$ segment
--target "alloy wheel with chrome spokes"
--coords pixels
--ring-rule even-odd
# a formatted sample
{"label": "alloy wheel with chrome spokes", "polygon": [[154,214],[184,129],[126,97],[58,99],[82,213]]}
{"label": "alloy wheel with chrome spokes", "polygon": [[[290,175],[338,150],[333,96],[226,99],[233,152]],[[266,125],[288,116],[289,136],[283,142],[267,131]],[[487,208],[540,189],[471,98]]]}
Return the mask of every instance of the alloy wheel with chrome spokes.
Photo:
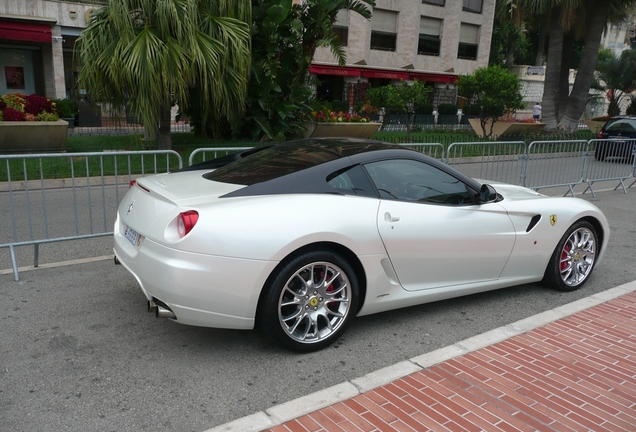
{"label": "alloy wheel with chrome spokes", "polygon": [[572,291],[581,287],[588,279],[595,265],[598,245],[597,235],[593,226],[588,221],[579,221],[570,227],[566,232],[557,246],[552,256],[544,277],[544,281],[549,285],[562,291]]}
{"label": "alloy wheel with chrome spokes", "polygon": [[334,342],[344,331],[347,325],[357,311],[358,294],[357,279],[349,264],[339,255],[328,252],[312,252],[295,259],[285,266],[274,280],[266,296],[262,314],[264,330],[285,346],[293,350],[304,352],[318,350]]}

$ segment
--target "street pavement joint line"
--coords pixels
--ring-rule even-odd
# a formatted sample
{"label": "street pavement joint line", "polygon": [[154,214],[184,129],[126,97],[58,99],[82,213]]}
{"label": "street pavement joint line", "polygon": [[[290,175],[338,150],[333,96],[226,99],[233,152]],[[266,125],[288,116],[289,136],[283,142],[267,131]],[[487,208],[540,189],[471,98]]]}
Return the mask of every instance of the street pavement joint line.
{"label": "street pavement joint line", "polygon": [[437,364],[527,332],[566,317],[614,299],[626,294],[636,291],[636,280],[625,284],[541,313],[464,340],[451,345],[378,370],[365,375],[270,408],[263,412],[259,412],[207,430],[203,432],[252,432],[270,428],[315,411],[349,399],[363,393]]}
{"label": "street pavement joint line", "polygon": [[[18,267],[18,272],[29,271],[41,269],[53,268],[71,265],[81,264],[113,259],[113,255],[109,255],[103,256],[89,258],[85,258],[61,262],[51,263],[42,264],[37,267],[32,266]],[[0,275],[9,274],[13,274],[13,269],[7,269],[3,270],[0,270]]]}

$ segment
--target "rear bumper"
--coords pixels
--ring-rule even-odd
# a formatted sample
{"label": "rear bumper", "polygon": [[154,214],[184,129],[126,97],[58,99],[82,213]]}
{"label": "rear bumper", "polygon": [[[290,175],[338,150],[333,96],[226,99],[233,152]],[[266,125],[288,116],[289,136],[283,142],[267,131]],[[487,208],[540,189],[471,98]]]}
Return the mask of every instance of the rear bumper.
{"label": "rear bumper", "polygon": [[117,259],[136,279],[148,300],[157,299],[169,306],[176,316],[177,322],[190,325],[209,327],[237,329],[253,329],[259,296],[265,281],[277,263],[268,261],[260,261],[207,255],[186,252],[164,246],[145,238],[141,242],[140,246],[133,246],[123,234],[117,219],[114,230],[114,252]]}

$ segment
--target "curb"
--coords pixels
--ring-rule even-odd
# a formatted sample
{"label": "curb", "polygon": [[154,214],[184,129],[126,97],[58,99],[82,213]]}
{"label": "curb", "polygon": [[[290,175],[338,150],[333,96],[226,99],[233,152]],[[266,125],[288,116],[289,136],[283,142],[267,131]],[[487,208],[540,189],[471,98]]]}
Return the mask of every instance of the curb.
{"label": "curb", "polygon": [[451,345],[378,370],[351,380],[269,408],[265,410],[204,431],[205,432],[255,432],[274,427],[285,422],[348,399],[434,365],[505,340],[598,305],[630,293],[636,291],[636,280],[622,285],[538,314],[464,340]]}

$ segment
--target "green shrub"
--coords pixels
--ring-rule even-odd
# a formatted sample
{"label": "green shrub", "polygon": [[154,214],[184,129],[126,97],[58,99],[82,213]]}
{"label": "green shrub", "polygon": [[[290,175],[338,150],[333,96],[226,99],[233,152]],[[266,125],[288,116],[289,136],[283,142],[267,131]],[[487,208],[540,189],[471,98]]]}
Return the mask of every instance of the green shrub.
{"label": "green shrub", "polygon": [[430,115],[433,113],[434,107],[432,103],[424,103],[420,104],[416,104],[414,108],[415,113],[418,114],[426,115]]}
{"label": "green shrub", "polygon": [[52,101],[54,102],[59,114],[60,118],[75,118],[77,111],[76,106],[74,101],[70,99],[56,99]]}
{"label": "green shrub", "polygon": [[458,110],[458,108],[456,104],[439,104],[438,107],[438,111],[439,115],[456,115]]}
{"label": "green shrub", "polygon": [[334,111],[343,111],[348,112],[349,108],[349,106],[348,102],[339,100],[333,100],[331,103],[332,106]]}

